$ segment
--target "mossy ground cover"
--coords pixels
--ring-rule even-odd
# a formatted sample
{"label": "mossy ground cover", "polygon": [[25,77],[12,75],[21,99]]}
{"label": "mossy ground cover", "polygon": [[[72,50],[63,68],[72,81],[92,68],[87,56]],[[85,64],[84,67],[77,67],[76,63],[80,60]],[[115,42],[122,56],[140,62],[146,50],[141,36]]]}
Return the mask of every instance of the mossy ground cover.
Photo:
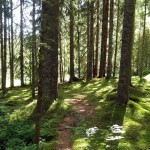
{"label": "mossy ground cover", "polygon": [[[129,89],[130,99],[126,108],[115,103],[117,90],[117,79],[106,80],[102,79],[95,79],[88,83],[82,81],[71,84],[67,83],[59,85],[59,96],[57,101],[55,101],[47,113],[43,117],[42,121],[41,136],[40,149],[47,150],[53,150],[57,143],[57,127],[63,117],[69,113],[73,111],[73,109],[68,103],[74,100],[75,96],[89,104],[95,106],[94,115],[93,119],[86,117],[79,120],[77,126],[71,127],[72,133],[71,138],[73,142],[73,150],[103,150],[108,149],[116,150],[114,149],[123,150],[141,150],[150,149],[150,141],[149,143],[150,135],[150,84],[145,80],[140,81],[137,77],[131,79],[134,86]],[[36,145],[33,145],[34,124],[30,116],[35,108],[36,100],[31,98],[31,91],[30,87],[26,87],[22,88],[16,87],[18,88],[9,89],[8,93],[4,96],[0,96],[0,149],[19,150],[34,150]],[[111,127],[114,125],[118,125],[123,127],[122,130],[126,132],[120,133],[115,134],[111,132]],[[99,130],[89,136],[87,134],[87,130],[95,127]]]}
{"label": "mossy ground cover", "polygon": [[[140,81],[138,78],[132,78],[132,82],[134,86],[129,89],[129,95],[130,99],[126,108],[123,106],[118,105],[115,101],[117,96],[116,94],[117,84],[117,80],[109,80],[107,81],[103,79],[91,82],[85,86],[80,89],[80,93],[86,94],[84,93],[87,92],[87,97],[86,95],[85,100],[92,104],[96,107],[95,117],[91,120],[86,119],[80,124],[80,128],[78,127],[76,131],[74,128],[74,133],[73,137],[74,143],[74,149],[78,149],[101,150],[109,149],[116,150],[116,149],[121,150],[139,150],[150,149],[150,145],[149,141],[150,137],[150,88],[149,83],[145,80]],[[112,134],[111,129],[112,125],[118,125],[123,127],[123,133]],[[98,131],[90,137],[87,137],[86,132],[88,129],[93,127],[97,127]],[[77,131],[81,128],[81,132]]]}
{"label": "mossy ground cover", "polygon": [[[9,89],[6,95],[0,95],[0,150],[35,150],[36,148],[37,147],[33,144],[34,128],[34,123],[31,117],[36,104],[36,99],[32,99],[31,94],[31,88],[28,86],[22,88],[20,87]],[[40,150],[49,150],[49,149],[53,150],[55,145],[56,145],[57,139],[57,133],[56,128],[60,121],[61,117],[63,117],[72,108],[70,108],[66,105],[63,103],[64,96],[60,96],[58,101],[55,101],[52,105],[47,113],[43,116],[42,121],[41,129],[40,146]],[[62,92],[61,89],[60,87],[60,91]]]}

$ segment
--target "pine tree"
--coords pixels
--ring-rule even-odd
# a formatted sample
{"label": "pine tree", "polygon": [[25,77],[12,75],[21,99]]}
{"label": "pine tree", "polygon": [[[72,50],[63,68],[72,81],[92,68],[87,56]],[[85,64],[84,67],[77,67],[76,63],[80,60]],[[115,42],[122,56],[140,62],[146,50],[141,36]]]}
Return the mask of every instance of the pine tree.
{"label": "pine tree", "polygon": [[36,109],[35,122],[36,125],[35,130],[34,143],[38,145],[39,141],[40,129],[40,122],[42,114],[48,110],[50,106],[57,97],[58,93],[57,93],[58,73],[58,38],[59,18],[59,0],[45,0],[47,1],[42,1],[42,16],[41,33],[40,40],[41,44],[39,54],[39,80],[38,93],[38,97]]}
{"label": "pine tree", "polygon": [[133,39],[134,23],[135,5],[136,1],[134,0],[125,0],[124,9],[123,29],[122,36],[122,44],[121,53],[120,70],[119,78],[118,89],[118,99],[117,99],[119,103],[123,104],[127,104],[129,95],[129,92],[128,92],[131,79],[131,61],[132,51]]}
{"label": "pine tree", "polygon": [[100,78],[105,77],[106,63],[106,54],[107,44],[108,24],[108,18],[109,4],[109,0],[103,0],[103,12],[102,27],[102,33],[101,48],[101,52],[100,61],[100,65],[99,76]]}

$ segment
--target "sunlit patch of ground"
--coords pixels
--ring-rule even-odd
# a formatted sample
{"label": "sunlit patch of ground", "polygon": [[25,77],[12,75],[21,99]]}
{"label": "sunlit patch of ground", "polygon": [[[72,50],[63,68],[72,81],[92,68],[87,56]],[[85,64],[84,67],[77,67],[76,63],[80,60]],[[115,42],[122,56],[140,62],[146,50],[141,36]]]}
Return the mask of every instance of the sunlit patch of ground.
{"label": "sunlit patch of ground", "polygon": [[149,74],[145,76],[144,79],[145,79],[150,82],[150,74]]}
{"label": "sunlit patch of ground", "polygon": [[[14,86],[20,86],[21,84],[21,83],[19,79],[15,79],[14,82]],[[6,81],[6,87],[10,87],[10,80],[8,78]]]}
{"label": "sunlit patch of ground", "polygon": [[[20,86],[21,85],[21,81],[19,79],[15,79],[14,82],[14,86]],[[7,79],[6,82],[6,87],[10,87],[10,79]],[[27,81],[26,79],[25,84],[29,84],[29,80]]]}

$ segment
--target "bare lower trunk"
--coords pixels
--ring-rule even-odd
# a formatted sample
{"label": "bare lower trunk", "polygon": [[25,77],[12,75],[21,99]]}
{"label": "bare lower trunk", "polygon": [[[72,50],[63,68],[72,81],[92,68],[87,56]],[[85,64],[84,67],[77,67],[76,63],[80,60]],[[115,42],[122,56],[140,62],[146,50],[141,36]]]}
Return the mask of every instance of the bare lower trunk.
{"label": "bare lower trunk", "polygon": [[74,0],[70,0],[70,82],[74,81],[75,77],[74,68],[74,9],[73,4]]}
{"label": "bare lower trunk", "polygon": [[32,98],[35,98],[35,75],[36,77],[35,72],[35,58],[36,44],[36,36],[35,21],[35,0],[33,0],[33,9],[32,24]]}
{"label": "bare lower trunk", "polygon": [[93,77],[96,77],[98,74],[98,56],[99,52],[98,54],[99,46],[99,39],[100,25],[100,16],[99,11],[100,7],[99,9],[99,2],[100,4],[99,0],[97,0],[97,19],[96,32],[96,48],[95,52],[96,50],[95,55],[95,62],[93,74]]}
{"label": "bare lower trunk", "polygon": [[57,88],[58,84],[58,33],[59,23],[58,25],[59,19],[59,0],[51,0],[50,4],[48,0],[42,2],[42,14],[41,33],[40,42],[42,43],[40,47],[39,56],[39,76],[38,93],[38,97],[36,109],[35,120],[35,128],[34,143],[38,145],[39,144],[40,128],[40,122],[42,115],[42,113],[46,112],[57,97],[58,95],[57,91],[58,92]]}
{"label": "bare lower trunk", "polygon": [[24,86],[24,63],[23,48],[23,2],[24,1],[20,0],[20,66],[21,80],[21,86]]}
{"label": "bare lower trunk", "polygon": [[89,14],[90,16],[90,20],[89,25],[90,25],[89,30],[89,35],[90,33],[89,40],[89,47],[87,53],[87,79],[88,81],[92,79],[93,75],[93,59],[94,45],[94,39],[93,30],[94,26],[93,28],[94,22],[94,17],[93,19],[94,11],[94,2],[92,1],[89,6],[90,6],[89,8],[90,14]]}
{"label": "bare lower trunk", "polygon": [[[2,15],[3,17],[2,6],[2,1],[0,1],[0,36],[1,50],[1,71],[2,69],[1,74],[1,83],[3,83],[3,57],[4,59],[3,52],[3,47],[4,49],[3,44],[3,19]],[[1,84],[1,86],[2,86],[2,85]],[[3,88],[2,87],[2,89],[3,89]]]}
{"label": "bare lower trunk", "polygon": [[107,74],[106,79],[110,79],[111,78],[112,70],[112,61],[113,47],[113,29],[114,23],[113,25],[113,20],[114,16],[113,18],[114,12],[114,0],[110,0],[110,19],[109,23],[110,21],[109,30],[109,42],[108,55],[108,59]]}
{"label": "bare lower trunk", "polygon": [[14,36],[13,31],[14,33],[13,29],[14,31],[13,24],[13,5],[12,0],[11,1],[11,56],[10,71],[10,86],[13,87],[14,87],[14,39],[13,41]]}
{"label": "bare lower trunk", "polygon": [[101,49],[100,64],[99,76],[100,78],[105,77],[106,63],[106,54],[107,44],[107,40],[108,24],[108,18],[109,4],[109,0],[103,0],[103,13],[102,28],[102,34]]}
{"label": "bare lower trunk", "polygon": [[4,42],[3,57],[3,62],[2,67],[3,65],[2,70],[3,73],[2,74],[2,90],[3,94],[6,94],[6,78],[7,72],[6,74],[7,68],[7,26],[6,11],[6,1],[4,4]]}
{"label": "bare lower trunk", "polygon": [[115,46],[115,50],[114,54],[115,52],[114,57],[114,64],[113,73],[113,77],[115,77],[116,71],[116,67],[117,67],[116,63],[117,59],[118,47],[118,38],[119,24],[119,10],[120,0],[118,0],[117,9],[117,20],[116,33],[116,37]]}
{"label": "bare lower trunk", "polygon": [[129,96],[129,92],[128,92],[131,79],[131,63],[132,49],[133,41],[134,23],[135,5],[135,0],[125,0],[124,13],[123,27],[122,40],[121,56],[120,67],[119,81],[118,86],[118,99],[117,99],[119,103],[124,104],[126,105],[128,101]]}
{"label": "bare lower trunk", "polygon": [[141,61],[140,66],[140,79],[141,79],[143,75],[143,71],[144,67],[143,64],[144,66],[144,51],[145,39],[145,35],[146,21],[146,15],[147,11],[146,13],[147,9],[146,8],[147,0],[145,0],[144,11],[145,11],[144,14],[144,19],[143,32],[142,46],[141,52],[141,56],[140,61]]}

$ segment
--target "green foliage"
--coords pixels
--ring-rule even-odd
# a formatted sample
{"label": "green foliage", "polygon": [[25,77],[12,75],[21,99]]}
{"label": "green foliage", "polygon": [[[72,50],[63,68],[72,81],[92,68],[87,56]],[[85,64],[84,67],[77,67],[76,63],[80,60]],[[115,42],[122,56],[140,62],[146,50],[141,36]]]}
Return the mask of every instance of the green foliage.
{"label": "green foliage", "polygon": [[[3,97],[2,96],[3,100],[0,105],[0,115],[1,113],[2,117],[0,117],[0,130],[1,128],[0,136],[1,146],[0,144],[0,149],[4,149],[2,148],[4,147],[11,150],[12,149],[21,150],[23,147],[32,143],[34,127],[32,122],[28,119],[35,105],[30,105],[30,101],[31,103],[32,101],[30,98],[31,93],[30,92],[29,87],[24,87],[26,88],[15,88],[9,91],[5,97]],[[12,119],[12,116],[15,116],[13,115],[17,116]],[[31,106],[33,107],[29,107],[29,105]]]}
{"label": "green foliage", "polygon": [[21,147],[24,147],[25,145],[24,141],[18,138],[12,138],[9,140],[8,141],[6,144],[7,149],[12,150],[14,149],[21,150]]}
{"label": "green foliage", "polygon": [[117,93],[116,92],[112,92],[108,94],[107,94],[105,98],[107,100],[111,101],[112,100],[116,100],[117,98]]}
{"label": "green foliage", "polygon": [[8,127],[3,128],[3,130],[1,130],[0,137],[0,141],[4,144],[0,146],[3,147],[3,145],[6,147],[16,149],[18,148],[15,148],[20,146],[22,147],[30,143],[32,143],[33,135],[33,133],[34,129],[30,122],[16,122],[12,123],[8,123],[7,126]]}
{"label": "green foliage", "polygon": [[44,143],[45,140],[45,142],[49,142],[54,139],[56,139],[57,135],[57,132],[56,127],[59,122],[58,118],[56,118],[52,119],[48,120],[48,119],[43,121],[41,131],[41,139]]}
{"label": "green foliage", "polygon": [[51,141],[50,143],[42,142],[40,142],[39,150],[54,150],[55,145],[57,144],[56,141]]}
{"label": "green foliage", "polygon": [[[131,149],[134,150],[148,148],[150,147],[149,142],[150,133],[149,131],[150,109],[150,90],[148,82],[146,80],[140,81],[139,78],[132,78],[132,82],[135,87],[130,87],[129,91],[130,99],[125,111],[123,106],[116,104],[117,90],[117,80],[112,79],[112,80],[107,81],[104,79],[96,79],[88,83],[83,81],[70,84],[66,83],[59,86],[59,98],[52,105],[48,111],[43,117],[42,121],[40,142],[39,147],[40,150],[54,150],[57,143],[57,128],[63,116],[70,114],[74,110],[69,104],[69,102],[79,99],[85,102],[94,107],[94,117],[86,117],[78,114],[77,119],[77,124],[74,126],[67,126],[73,132],[71,137],[73,144],[73,150],[90,149],[103,150],[108,149],[112,150],[116,149],[121,150]],[[35,101],[30,98],[31,94],[28,86],[24,88],[19,88],[10,90],[7,95],[3,99],[0,104],[0,131],[0,149],[17,150],[36,150],[36,147],[33,143],[34,126],[33,122],[29,118],[35,105]],[[122,139],[111,141],[106,140],[110,135],[110,127],[115,124],[120,124],[126,132],[124,134],[118,135],[124,137]],[[89,137],[87,136],[86,131],[93,127],[97,127],[98,129],[96,133]],[[139,81],[141,82],[139,85]]]}
{"label": "green foliage", "polygon": [[147,75],[150,74],[150,70],[146,69],[148,70],[144,70],[143,73],[143,75]]}
{"label": "green foliage", "polygon": [[[0,131],[1,129],[0,136],[0,149],[6,148],[12,150],[16,149],[17,150],[34,150],[37,148],[36,147],[33,143],[34,125],[33,121],[30,120],[30,116],[32,113],[34,109],[36,102],[36,101],[31,98],[31,94],[30,87],[23,87],[25,88],[15,87],[17,88],[13,88],[8,91],[7,95],[1,97],[2,100],[0,104]],[[40,150],[52,149],[53,150],[57,142],[56,137],[57,139],[57,132],[56,128],[58,125],[62,117],[70,111],[71,109],[69,106],[63,103],[64,98],[63,97],[63,91],[60,95],[59,101],[55,101],[45,116],[44,115],[42,121],[41,134],[41,138],[40,136],[41,141],[39,146]],[[61,90],[64,87],[60,87],[60,92]]]}

